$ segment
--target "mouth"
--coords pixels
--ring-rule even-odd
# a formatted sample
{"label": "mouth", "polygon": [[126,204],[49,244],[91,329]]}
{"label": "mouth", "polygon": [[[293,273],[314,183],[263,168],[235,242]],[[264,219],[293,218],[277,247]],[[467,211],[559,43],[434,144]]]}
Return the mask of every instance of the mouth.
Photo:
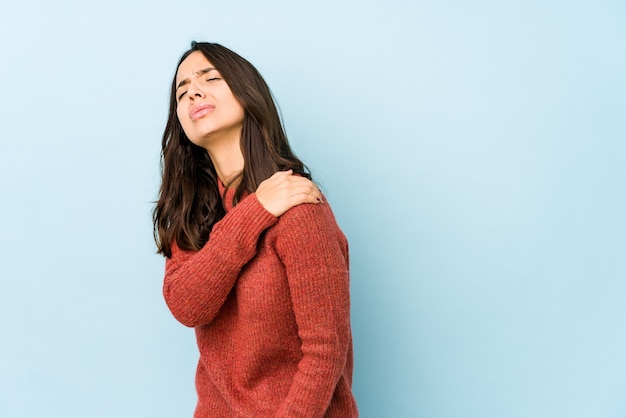
{"label": "mouth", "polygon": [[192,121],[196,121],[204,116],[213,110],[214,110],[215,106],[208,104],[199,104],[192,107],[189,112],[189,115]]}

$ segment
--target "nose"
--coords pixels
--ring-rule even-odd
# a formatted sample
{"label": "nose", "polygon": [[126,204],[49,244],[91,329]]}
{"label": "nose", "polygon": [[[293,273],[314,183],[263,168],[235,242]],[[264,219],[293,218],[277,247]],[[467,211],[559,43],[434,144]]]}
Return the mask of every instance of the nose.
{"label": "nose", "polygon": [[194,99],[201,99],[205,97],[205,93],[202,88],[196,80],[192,80],[189,85],[189,87],[187,93],[189,97],[193,100]]}

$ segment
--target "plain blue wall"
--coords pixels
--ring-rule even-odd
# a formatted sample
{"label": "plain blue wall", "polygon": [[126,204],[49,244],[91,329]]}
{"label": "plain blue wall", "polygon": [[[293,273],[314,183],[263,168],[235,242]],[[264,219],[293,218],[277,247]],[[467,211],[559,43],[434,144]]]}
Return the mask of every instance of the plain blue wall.
{"label": "plain blue wall", "polygon": [[192,39],[218,41],[242,54],[260,68],[278,99],[293,146],[321,183],[351,244],[353,321],[356,365],[354,387],[363,417],[491,418],[626,417],[626,167],[626,4],[622,1],[291,1],[47,2],[38,0],[0,5],[0,113],[1,257],[0,316],[0,417],[190,417],[195,403],[193,377],[197,355],[193,332],[174,321],[161,297],[163,259],[154,254],[150,215],[158,187],[159,142],[166,115],[168,87],[178,58]]}

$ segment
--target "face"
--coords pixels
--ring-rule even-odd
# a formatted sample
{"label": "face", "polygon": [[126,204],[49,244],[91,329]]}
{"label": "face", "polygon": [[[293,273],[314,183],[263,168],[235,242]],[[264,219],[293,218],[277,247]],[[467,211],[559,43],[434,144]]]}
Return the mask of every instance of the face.
{"label": "face", "polygon": [[188,56],[179,66],[176,77],[176,84],[177,116],[184,131],[188,138],[195,144],[208,149],[214,144],[225,141],[234,141],[238,144],[240,138],[244,115],[244,109],[236,99],[221,75],[201,52],[195,51]]}

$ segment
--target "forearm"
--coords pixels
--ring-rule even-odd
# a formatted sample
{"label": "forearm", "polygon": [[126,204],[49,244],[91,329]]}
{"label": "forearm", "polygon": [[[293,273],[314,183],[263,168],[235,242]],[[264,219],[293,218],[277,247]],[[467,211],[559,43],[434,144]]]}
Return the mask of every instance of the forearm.
{"label": "forearm", "polygon": [[193,255],[176,250],[172,253],[172,258],[167,260],[163,288],[164,297],[169,308],[176,319],[187,326],[194,327],[211,322],[223,304],[234,284],[242,267],[255,255],[258,238],[263,231],[276,222],[276,218],[264,209],[254,195],[250,195],[230,211],[223,219],[216,223],[205,246]]}
{"label": "forearm", "polygon": [[323,417],[330,403],[340,378],[345,367],[349,345],[349,326],[339,332],[320,331],[317,336],[304,337],[302,348],[303,356],[298,366],[298,370],[293,379],[290,390],[276,415],[278,417],[290,418],[300,417],[304,418]]}

